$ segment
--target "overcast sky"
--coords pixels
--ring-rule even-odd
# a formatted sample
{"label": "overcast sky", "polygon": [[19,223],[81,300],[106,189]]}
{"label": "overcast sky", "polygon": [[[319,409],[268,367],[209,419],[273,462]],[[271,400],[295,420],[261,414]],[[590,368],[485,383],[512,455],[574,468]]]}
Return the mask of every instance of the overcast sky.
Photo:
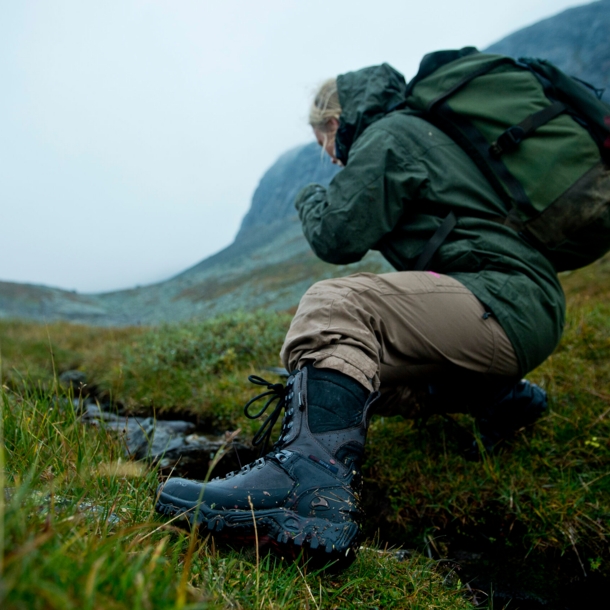
{"label": "overcast sky", "polygon": [[305,120],[312,91],[323,78],[385,61],[412,77],[422,55],[432,50],[473,45],[482,48],[516,30],[582,2],[562,0],[512,0],[504,3],[487,0],[364,1],[356,0],[4,0],[0,16],[0,280],[43,284],[86,292],[108,291],[165,280],[231,243],[261,176],[284,150],[312,140]]}

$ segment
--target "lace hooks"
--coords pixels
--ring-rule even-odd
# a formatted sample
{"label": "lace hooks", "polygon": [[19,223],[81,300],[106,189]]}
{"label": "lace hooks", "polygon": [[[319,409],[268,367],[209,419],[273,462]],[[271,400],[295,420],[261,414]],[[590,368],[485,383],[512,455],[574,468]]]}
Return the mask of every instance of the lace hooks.
{"label": "lace hooks", "polygon": [[[252,440],[253,446],[263,445],[260,452],[261,457],[266,453],[269,443],[272,431],[285,405],[286,388],[281,384],[273,384],[262,378],[255,375],[248,376],[249,382],[268,388],[268,391],[260,394],[251,399],[244,407],[244,414],[250,419],[256,419],[262,416],[273,403],[278,401],[274,408],[264,421]],[[253,403],[266,397],[270,397],[257,413],[251,414],[249,410]]]}

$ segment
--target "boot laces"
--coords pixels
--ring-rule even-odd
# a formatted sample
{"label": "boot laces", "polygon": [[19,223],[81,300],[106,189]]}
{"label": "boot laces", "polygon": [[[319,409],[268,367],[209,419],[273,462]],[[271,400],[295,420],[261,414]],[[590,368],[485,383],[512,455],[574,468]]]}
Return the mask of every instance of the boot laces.
{"label": "boot laces", "polygon": [[[252,375],[247,378],[253,384],[266,387],[267,391],[260,394],[251,399],[244,407],[244,415],[250,419],[256,419],[263,416],[272,406],[272,409],[253,438],[251,443],[255,446],[261,445],[260,457],[266,454],[272,431],[283,410],[287,409],[283,419],[282,432],[278,440],[274,445],[273,449],[280,448],[286,433],[292,426],[293,408],[287,408],[292,398],[292,390],[293,378],[289,379],[285,387],[281,382],[274,384],[256,375]],[[250,408],[254,403],[267,397],[269,397],[262,408],[257,413],[251,413]]]}
{"label": "boot laces", "polygon": [[[226,479],[232,478],[238,474],[245,474],[250,471],[254,468],[261,468],[265,463],[265,459],[261,457],[250,464],[245,465],[238,470],[228,472],[224,477]],[[212,478],[213,481],[221,480],[219,476]]]}
{"label": "boot laces", "polygon": [[[252,375],[247,378],[252,383],[266,387],[267,391],[260,394],[251,399],[244,407],[244,414],[250,419],[256,419],[262,416],[271,406],[275,402],[273,409],[268,415],[251,441],[254,446],[262,445],[258,459],[252,463],[245,465],[238,470],[227,473],[224,478],[229,479],[241,474],[245,474],[254,468],[261,468],[265,463],[265,456],[273,429],[282,411],[292,398],[292,391],[293,377],[288,380],[286,387],[280,383],[273,384],[258,376]],[[273,446],[272,451],[267,457],[273,456],[280,462],[284,461],[291,452],[283,451],[275,454],[273,450],[279,450],[286,432],[292,427],[290,420],[293,414],[293,408],[288,408],[283,420],[282,433],[277,441]],[[265,404],[257,413],[251,413],[250,408],[255,402],[269,396]],[[213,481],[220,480],[220,477],[214,477]]]}

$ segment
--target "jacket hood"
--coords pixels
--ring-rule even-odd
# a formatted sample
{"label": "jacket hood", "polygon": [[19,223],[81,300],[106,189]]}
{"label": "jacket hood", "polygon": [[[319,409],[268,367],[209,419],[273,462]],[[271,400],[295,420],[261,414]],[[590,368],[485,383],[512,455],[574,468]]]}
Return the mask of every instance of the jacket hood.
{"label": "jacket hood", "polygon": [[339,99],[342,110],[339,126],[336,137],[336,156],[343,164],[347,162],[349,151],[353,143],[367,127],[401,105],[406,99],[407,86],[403,75],[388,64],[386,63],[337,76],[337,84]]}

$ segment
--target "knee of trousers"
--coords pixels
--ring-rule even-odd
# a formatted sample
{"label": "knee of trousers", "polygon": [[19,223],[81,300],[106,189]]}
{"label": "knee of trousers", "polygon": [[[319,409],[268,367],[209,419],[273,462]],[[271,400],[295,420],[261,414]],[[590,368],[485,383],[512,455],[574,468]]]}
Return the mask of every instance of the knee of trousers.
{"label": "knee of trousers", "polygon": [[[350,346],[350,350],[363,351],[367,359],[378,360],[379,345],[375,333],[376,327],[375,316],[364,295],[373,285],[371,278],[372,274],[356,274],[358,275],[320,281],[313,285],[302,298],[287,335],[282,350],[282,358],[292,361],[299,354],[331,348],[335,351]],[[343,344],[343,348],[338,348],[338,344]]]}
{"label": "knee of trousers", "polygon": [[311,302],[326,303],[335,303],[345,301],[364,305],[368,299],[364,296],[369,290],[378,288],[374,279],[374,274],[366,273],[359,273],[345,277],[325,279],[317,282],[310,287],[305,293],[300,301],[297,313],[305,309]]}
{"label": "knee of trousers", "polygon": [[372,392],[379,387],[379,345],[374,328],[377,326],[367,308],[362,306],[359,293],[345,277],[338,280],[323,280],[312,286],[304,295],[295,314],[280,353],[281,360],[289,371],[299,368],[306,362],[312,362],[316,366],[333,369],[351,377]]}

